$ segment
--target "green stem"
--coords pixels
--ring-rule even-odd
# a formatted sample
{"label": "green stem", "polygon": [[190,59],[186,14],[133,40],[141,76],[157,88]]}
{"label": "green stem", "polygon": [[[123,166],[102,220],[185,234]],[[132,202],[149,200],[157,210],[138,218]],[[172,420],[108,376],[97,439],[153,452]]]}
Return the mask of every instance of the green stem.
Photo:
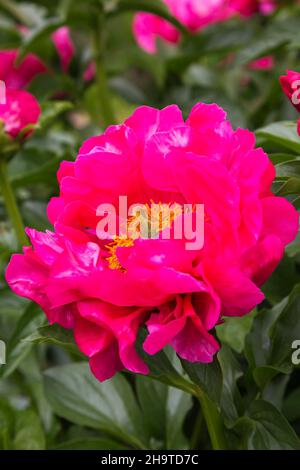
{"label": "green stem", "polygon": [[192,436],[191,435],[190,448],[192,450],[197,450],[198,448],[199,443],[201,435],[202,428],[203,422],[203,415],[200,409],[198,412],[194,426]]}
{"label": "green stem", "polygon": [[212,446],[213,450],[225,450],[227,447],[223,423],[218,409],[216,405],[202,390],[198,389],[197,395],[200,402],[203,415],[205,419],[206,423]]}
{"label": "green stem", "polygon": [[0,158],[0,187],[3,197],[6,208],[12,224],[14,228],[20,246],[26,245],[28,244],[28,240],[26,236],[24,226],[20,212],[16,202],[15,196],[9,181],[7,173],[7,165],[5,160]]}
{"label": "green stem", "polygon": [[103,121],[105,127],[115,123],[115,118],[113,109],[112,104],[112,98],[107,84],[107,80],[105,68],[103,64],[103,14],[97,10],[95,21],[94,34],[94,51],[96,66],[96,81],[98,92],[99,107]]}

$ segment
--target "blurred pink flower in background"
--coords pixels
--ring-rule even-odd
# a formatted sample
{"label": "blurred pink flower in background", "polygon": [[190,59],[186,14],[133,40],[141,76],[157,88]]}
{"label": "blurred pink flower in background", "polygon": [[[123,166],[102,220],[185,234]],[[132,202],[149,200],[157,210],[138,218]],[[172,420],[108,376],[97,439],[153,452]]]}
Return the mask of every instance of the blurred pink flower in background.
{"label": "blurred pink flower in background", "polygon": [[287,70],[286,75],[280,76],[280,83],[285,94],[287,96],[291,103],[296,109],[296,110],[300,112],[300,73],[292,70]]}
{"label": "blurred pink flower in background", "polygon": [[173,15],[184,25],[191,31],[198,31],[203,27],[210,24],[226,19],[228,16],[227,2],[223,0],[207,0],[203,1],[193,0],[164,0]]}
{"label": "blurred pink flower in background", "polygon": [[[6,89],[6,104],[0,104],[0,121],[2,121],[4,125],[4,131],[13,138],[17,138],[22,131],[29,125],[33,125],[37,123],[40,115],[40,107],[35,97],[27,92],[22,90]],[[32,131],[28,131],[23,137],[28,136]]]}
{"label": "blurred pink flower in background", "polygon": [[71,38],[70,29],[69,27],[63,26],[56,30],[51,36],[54,44],[56,48],[58,54],[60,58],[62,70],[66,73],[68,72],[70,64],[72,60],[75,53],[75,48]]}
{"label": "blurred pink flower in background", "polygon": [[259,5],[260,12],[265,15],[267,15],[272,14],[275,10],[277,5],[276,4],[276,0],[260,0]]}
{"label": "blurred pink flower in background", "polygon": [[83,74],[83,77],[84,81],[88,82],[94,79],[96,74],[96,63],[93,61],[92,60],[87,66]]}
{"label": "blurred pink flower in background", "polygon": [[[300,112],[300,73],[292,70],[287,70],[286,75],[280,76],[280,83],[283,91],[297,111]],[[297,123],[297,131],[300,137],[300,118]]]}
{"label": "blurred pink flower in background", "polygon": [[268,15],[274,12],[276,8],[276,0],[224,0],[228,4],[228,8],[233,12],[239,13],[243,16],[250,16],[256,13],[260,13],[264,15]]}
{"label": "blurred pink flower in background", "polygon": [[253,69],[254,70],[271,70],[274,68],[275,64],[273,56],[266,56],[255,60],[249,63],[249,68]]}
{"label": "blurred pink flower in background", "polygon": [[[38,75],[49,71],[48,67],[43,62],[37,55],[30,53],[22,60],[20,64],[17,64],[18,53],[19,53],[18,49],[14,49],[10,50],[4,50],[0,51],[0,78],[5,84],[7,88],[14,89],[22,89],[28,86],[33,79]],[[52,34],[52,39],[61,61],[61,66],[64,72],[68,71],[70,64],[75,52],[74,46],[70,36],[70,31],[68,27],[61,27]],[[21,25],[17,28],[25,35],[29,34],[29,29]]]}
{"label": "blurred pink flower in background", "polygon": [[39,74],[43,73],[47,71],[47,67],[43,63],[37,56],[33,54],[29,54],[23,59],[19,65],[16,64],[18,54],[18,50],[14,49],[15,50],[4,50],[0,51],[0,80],[4,81],[7,88],[16,89],[20,89],[24,88]]}
{"label": "blurred pink flower in background", "polygon": [[[185,122],[178,107],[174,105],[160,110],[144,106],[140,107],[122,125],[110,127],[101,135],[88,139],[82,146],[75,162],[63,162],[58,173],[60,193],[48,206],[48,215],[55,231],[43,233],[27,229],[32,245],[24,248],[24,254],[14,254],[6,271],[6,279],[13,291],[38,303],[46,313],[49,321],[74,330],[75,339],[81,351],[88,356],[93,373],[100,380],[107,379],[123,368],[146,375],[148,367],[136,352],[135,343],[140,326],[147,325],[148,333],[143,349],[151,356],[169,343],[183,359],[193,362],[210,362],[220,347],[211,331],[225,316],[241,316],[246,314],[264,299],[260,287],[268,278],[281,260],[285,246],[295,238],[298,228],[298,213],[287,200],[272,194],[271,185],[275,176],[274,166],[261,148],[255,149],[255,137],[250,131],[239,129],[233,130],[223,110],[215,104],[197,103]],[[98,238],[97,229],[100,217],[97,213],[98,205],[110,203],[117,207],[120,195],[127,195],[129,204],[205,204],[205,243],[201,249],[186,249],[185,239],[144,238],[120,237],[108,232],[105,240]],[[181,213],[176,215],[186,221],[187,214]],[[122,224],[122,214],[117,212],[118,221]],[[158,235],[164,231],[158,223]]]}
{"label": "blurred pink flower in background", "polygon": [[[247,17],[256,13],[260,13],[266,15],[272,13],[276,7],[275,1],[271,0],[205,0],[201,1],[197,0],[163,0],[175,18],[181,22],[186,28],[192,32],[196,32],[208,25],[227,20],[236,15]],[[149,53],[153,54],[157,52],[156,39],[160,38],[167,42],[175,44],[179,41],[180,35],[177,29],[167,21],[155,15],[141,12],[135,15],[133,26],[134,35],[139,46]]]}
{"label": "blurred pink flower in background", "polygon": [[167,21],[155,15],[147,13],[139,13],[135,15],[133,23],[133,28],[134,34],[139,45],[143,49],[147,52],[152,54],[156,53],[157,49],[156,39],[159,37],[167,42],[176,44],[180,38],[180,34],[178,30],[172,25]]}

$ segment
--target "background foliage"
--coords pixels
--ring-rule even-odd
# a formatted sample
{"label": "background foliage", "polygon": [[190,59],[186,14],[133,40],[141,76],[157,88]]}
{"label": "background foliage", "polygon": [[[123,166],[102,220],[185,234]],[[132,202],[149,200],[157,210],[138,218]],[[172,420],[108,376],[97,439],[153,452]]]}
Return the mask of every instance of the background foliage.
{"label": "background foliage", "polygon": [[[5,283],[3,273],[10,256],[18,247],[0,199],[0,337],[7,342],[7,364],[0,367],[0,449],[209,449],[214,444],[205,424],[205,410],[219,409],[227,447],[238,449],[300,449],[300,369],[291,362],[292,342],[300,337],[300,239],[290,245],[282,262],[264,288],[266,300],[259,308],[243,318],[233,318],[218,326],[217,335],[224,345],[214,363],[209,365],[181,363],[168,349],[150,359],[151,377],[119,374],[110,381],[101,384],[95,380],[73,342],[71,333],[46,325],[44,314],[33,304],[12,294]],[[17,2],[2,0],[0,4],[0,49],[19,48],[22,57],[29,52],[37,53],[51,69],[51,73],[35,78],[29,89],[42,103],[43,113],[39,129],[9,164],[9,174],[26,224],[41,230],[49,227],[44,211],[49,198],[57,193],[56,172],[60,161],[75,158],[78,147],[86,137],[99,132],[104,120],[100,109],[97,83],[83,81],[83,73],[93,54],[93,33],[96,19],[102,10],[104,35],[103,61],[107,75],[116,122],[122,121],[138,104],[160,107],[176,102],[186,114],[196,101],[216,102],[225,108],[233,125],[255,130],[258,142],[269,154],[278,169],[274,192],[287,197],[299,208],[300,176],[300,141],[296,131],[296,113],[281,92],[278,77],[288,69],[300,70],[300,10],[290,2],[270,17],[253,17],[249,22],[234,20],[208,28],[199,34],[191,36],[186,30],[180,46],[176,48],[159,43],[159,55],[149,56],[137,47],[131,32],[132,14],[136,10],[154,11],[166,17],[167,12],[158,0],[76,0]],[[49,34],[63,24],[70,26],[77,52],[68,75],[61,71]],[[275,67],[270,71],[251,70],[248,62],[268,54],[274,55]],[[31,34],[24,39],[15,26],[21,23],[31,27]],[[198,397],[204,405],[201,412]]]}

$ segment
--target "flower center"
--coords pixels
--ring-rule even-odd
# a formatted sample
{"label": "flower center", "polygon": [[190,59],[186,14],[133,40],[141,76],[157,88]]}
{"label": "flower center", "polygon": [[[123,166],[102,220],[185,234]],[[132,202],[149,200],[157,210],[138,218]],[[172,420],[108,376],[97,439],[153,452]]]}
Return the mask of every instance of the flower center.
{"label": "flower center", "polygon": [[133,216],[131,216],[127,219],[126,226],[126,234],[121,236],[115,236],[112,242],[105,247],[109,250],[109,255],[107,258],[108,264],[110,269],[116,269],[125,272],[125,270],[119,261],[117,254],[117,249],[120,247],[129,247],[133,246],[135,240],[141,238],[146,239],[151,238],[153,239],[158,238],[160,233],[166,229],[171,227],[175,219],[184,213],[181,205],[176,203],[155,203],[151,200],[151,205],[147,204],[140,206]]}

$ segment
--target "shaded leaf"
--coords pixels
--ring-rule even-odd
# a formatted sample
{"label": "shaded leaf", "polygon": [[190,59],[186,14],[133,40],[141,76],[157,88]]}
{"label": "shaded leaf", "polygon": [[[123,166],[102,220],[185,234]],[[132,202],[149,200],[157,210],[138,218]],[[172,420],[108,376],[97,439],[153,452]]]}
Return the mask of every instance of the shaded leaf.
{"label": "shaded leaf", "polygon": [[44,326],[39,328],[29,336],[23,341],[37,344],[41,344],[45,343],[50,344],[61,347],[66,350],[82,358],[86,357],[79,351],[74,339],[72,330],[70,330],[63,328],[57,324]]}
{"label": "shaded leaf", "polygon": [[242,449],[253,450],[300,450],[300,442],[294,431],[285,418],[274,406],[267,402],[262,400],[254,401],[249,411],[248,415],[238,419],[233,429],[240,434],[243,440],[242,445]]}
{"label": "shaded leaf", "polygon": [[127,450],[129,448],[115,441],[106,439],[96,438],[85,438],[83,439],[77,438],[59,444],[52,449],[57,450]]}
{"label": "shaded leaf", "polygon": [[219,403],[221,398],[222,386],[222,373],[220,365],[215,356],[214,362],[208,364],[200,363],[192,363],[185,360],[182,360],[183,367],[193,382],[201,388],[215,403]]}
{"label": "shaded leaf", "polygon": [[147,448],[147,440],[143,429],[141,413],[130,386],[124,377],[120,374],[105,382],[101,383],[94,378],[87,363],[76,363],[52,368],[45,371],[45,389],[46,395],[56,414],[74,423],[100,430],[123,441],[136,448]]}
{"label": "shaded leaf", "polygon": [[45,320],[44,314],[36,304],[32,303],[31,302],[19,320],[12,335],[12,336],[8,342],[7,351],[6,366],[0,369],[0,377],[8,377],[18,366],[30,351],[33,345],[22,340],[32,333],[35,329],[43,324]]}
{"label": "shaded leaf", "polygon": [[228,345],[237,352],[241,353],[244,349],[245,339],[247,335],[250,331],[252,324],[254,315],[257,313],[254,311],[242,317],[227,317],[224,322],[216,327],[217,335],[220,340]]}
{"label": "shaded leaf", "polygon": [[23,45],[20,47],[17,61],[20,63],[28,53],[33,52],[36,45],[38,45],[43,38],[48,38],[51,34],[53,32],[59,28],[64,25],[64,20],[57,18],[50,18],[45,20],[40,24],[31,30],[29,34],[25,36]]}
{"label": "shaded leaf", "polygon": [[291,150],[296,153],[300,153],[300,140],[299,136],[297,132],[297,127],[295,123],[288,121],[279,122],[270,124],[256,131],[256,136],[265,140],[268,140],[283,147]]}
{"label": "shaded leaf", "polygon": [[27,410],[20,410],[15,412],[15,433],[13,441],[13,448],[16,450],[45,450],[45,438],[44,433],[38,416],[33,410],[29,409]]}
{"label": "shaded leaf", "polygon": [[173,388],[159,382],[146,380],[142,376],[137,376],[136,381],[138,398],[142,408],[146,427],[149,432],[149,436],[157,442],[157,448],[166,449],[182,449],[187,448],[188,443],[182,431],[182,426],[188,410],[192,404],[191,396],[183,391]]}

